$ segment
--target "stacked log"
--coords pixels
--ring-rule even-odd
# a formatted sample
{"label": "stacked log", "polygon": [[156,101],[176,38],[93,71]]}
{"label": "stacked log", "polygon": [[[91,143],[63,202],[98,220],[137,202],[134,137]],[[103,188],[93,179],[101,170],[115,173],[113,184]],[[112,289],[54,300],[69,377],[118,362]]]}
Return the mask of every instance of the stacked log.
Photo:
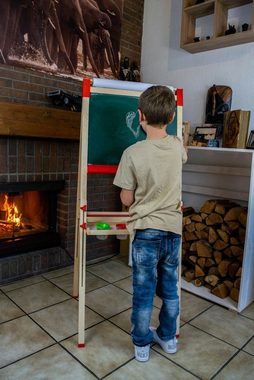
{"label": "stacked log", "polygon": [[230,296],[232,300],[238,303],[244,247],[247,216],[247,208],[227,200],[207,200],[203,205],[198,213],[191,208],[187,208],[184,213],[183,224],[182,263],[182,275],[186,281],[191,282],[196,286],[204,286],[209,289],[211,293],[221,298]]}

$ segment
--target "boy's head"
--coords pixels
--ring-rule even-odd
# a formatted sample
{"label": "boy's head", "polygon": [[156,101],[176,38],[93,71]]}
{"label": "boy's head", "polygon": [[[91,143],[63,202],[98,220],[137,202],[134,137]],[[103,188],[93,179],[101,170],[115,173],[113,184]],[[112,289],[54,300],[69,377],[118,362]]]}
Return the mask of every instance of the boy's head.
{"label": "boy's head", "polygon": [[141,118],[143,114],[147,123],[148,124],[153,126],[157,125],[161,126],[169,124],[173,119],[176,105],[174,93],[166,86],[156,85],[158,86],[152,86],[145,90],[141,95],[139,99],[139,109],[141,112]]}

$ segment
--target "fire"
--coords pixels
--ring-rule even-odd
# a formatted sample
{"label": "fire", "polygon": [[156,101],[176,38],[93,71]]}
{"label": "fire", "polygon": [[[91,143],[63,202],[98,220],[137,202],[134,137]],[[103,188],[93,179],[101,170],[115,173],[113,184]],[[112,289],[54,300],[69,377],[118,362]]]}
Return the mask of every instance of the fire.
{"label": "fire", "polygon": [[9,202],[8,199],[8,195],[5,195],[5,199],[3,205],[3,211],[7,212],[6,213],[6,221],[13,224],[17,227],[21,227],[22,225],[21,221],[22,215],[23,214],[19,213],[17,206],[15,203],[16,202]]}

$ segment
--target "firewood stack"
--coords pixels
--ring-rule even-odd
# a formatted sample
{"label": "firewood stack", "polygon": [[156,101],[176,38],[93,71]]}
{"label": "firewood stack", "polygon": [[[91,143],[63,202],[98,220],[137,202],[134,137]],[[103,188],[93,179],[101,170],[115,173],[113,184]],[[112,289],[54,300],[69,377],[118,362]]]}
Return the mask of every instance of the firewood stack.
{"label": "firewood stack", "polygon": [[198,213],[191,208],[187,208],[184,213],[183,224],[182,265],[182,275],[186,281],[191,282],[196,286],[204,286],[210,289],[211,293],[221,298],[229,297],[238,303],[244,247],[247,216],[247,208],[227,200],[207,200],[203,205]]}

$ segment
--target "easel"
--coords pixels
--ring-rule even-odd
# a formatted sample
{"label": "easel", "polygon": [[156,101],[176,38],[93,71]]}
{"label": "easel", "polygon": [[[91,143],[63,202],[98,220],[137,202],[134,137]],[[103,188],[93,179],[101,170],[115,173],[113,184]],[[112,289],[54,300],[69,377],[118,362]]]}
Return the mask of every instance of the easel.
{"label": "easel", "polygon": [[[117,225],[126,223],[129,217],[127,212],[89,212],[87,205],[87,175],[95,173],[106,174],[112,174],[116,173],[117,165],[108,165],[88,163],[88,146],[89,108],[91,93],[105,93],[139,97],[142,92],[152,84],[147,84],[110,80],[94,79],[92,87],[90,79],[84,79],[83,83],[81,120],[78,176],[77,195],[75,248],[74,265],[73,297],[79,297],[78,339],[78,347],[85,347],[85,291],[86,269],[86,235],[125,235],[129,233],[126,228],[117,229]],[[177,109],[177,135],[182,137],[182,116],[183,94],[182,89],[173,89],[176,95]],[[110,223],[112,229],[106,230],[99,230],[95,229],[95,224],[102,220],[106,223]],[[178,282],[179,293],[180,295],[180,282]]]}

